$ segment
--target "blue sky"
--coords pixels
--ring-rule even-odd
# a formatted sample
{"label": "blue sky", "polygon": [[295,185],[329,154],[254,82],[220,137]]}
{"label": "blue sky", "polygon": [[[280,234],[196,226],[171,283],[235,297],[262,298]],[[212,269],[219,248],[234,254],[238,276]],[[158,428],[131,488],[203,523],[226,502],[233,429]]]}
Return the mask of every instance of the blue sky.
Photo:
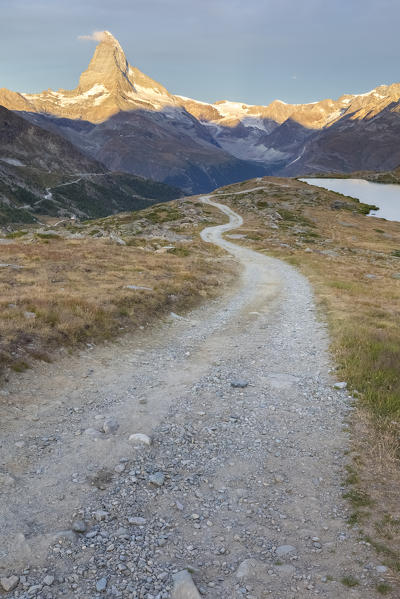
{"label": "blue sky", "polygon": [[206,101],[227,99],[265,105],[276,98],[289,102],[307,102],[329,97],[335,98],[344,93],[362,93],[380,84],[400,81],[398,34],[400,4],[398,0],[87,0],[1,0],[0,43],[0,86],[20,91],[40,91],[49,87],[71,89],[76,86],[80,72],[86,68],[95,47],[94,42],[78,40],[78,36],[105,29],[110,30],[123,46],[129,62],[163,84],[172,92]]}

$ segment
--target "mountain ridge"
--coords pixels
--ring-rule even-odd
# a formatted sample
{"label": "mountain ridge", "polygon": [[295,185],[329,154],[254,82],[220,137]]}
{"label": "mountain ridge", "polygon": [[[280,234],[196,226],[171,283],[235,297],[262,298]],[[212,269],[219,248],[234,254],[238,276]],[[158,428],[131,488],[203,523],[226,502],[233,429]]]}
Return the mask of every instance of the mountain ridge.
{"label": "mountain ridge", "polygon": [[335,100],[327,99],[305,104],[289,104],[277,99],[267,105],[253,105],[225,100],[209,103],[170,93],[165,87],[130,65],[120,44],[110,32],[104,31],[86,70],[81,75],[75,90],[47,90],[38,94],[26,94],[0,89],[0,103],[47,130],[61,134],[88,156],[111,168],[169,183],[182,188],[188,193],[207,192],[221,185],[261,175],[276,174],[294,176],[311,172],[350,172],[356,170],[390,170],[400,164],[400,152],[397,141],[400,130],[400,84],[381,85],[363,94],[344,94]]}

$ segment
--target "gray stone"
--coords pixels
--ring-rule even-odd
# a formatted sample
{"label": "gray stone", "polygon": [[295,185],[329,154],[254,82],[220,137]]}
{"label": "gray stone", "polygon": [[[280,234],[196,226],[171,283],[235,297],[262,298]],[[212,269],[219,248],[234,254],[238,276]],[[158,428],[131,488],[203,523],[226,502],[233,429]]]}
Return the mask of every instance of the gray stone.
{"label": "gray stone", "polygon": [[234,388],[244,388],[248,386],[248,381],[241,379],[236,379],[231,381],[231,386]]}
{"label": "gray stone", "polygon": [[50,575],[47,575],[43,580],[43,584],[47,586],[51,586],[53,584],[54,580],[54,576]]}
{"label": "gray stone", "polygon": [[342,390],[347,388],[347,382],[337,382],[339,383],[335,383],[334,386],[335,389]]}
{"label": "gray stone", "polygon": [[87,527],[86,523],[82,520],[74,520],[72,524],[71,529],[75,532],[82,533],[86,532],[87,528]]}
{"label": "gray stone", "polygon": [[281,545],[283,546],[279,546],[276,550],[276,555],[280,557],[281,557],[294,552],[296,551],[296,548],[294,546],[290,545]]}
{"label": "gray stone", "polygon": [[151,441],[150,437],[144,434],[140,433],[130,434],[129,441],[137,446],[141,445],[145,445],[149,446],[151,445]]}
{"label": "gray stone", "polygon": [[119,245],[124,246],[126,245],[126,242],[121,238],[114,233],[110,233],[110,239]]}
{"label": "gray stone", "polygon": [[157,472],[155,473],[150,475],[149,478],[149,482],[154,485],[159,487],[163,485],[165,480],[165,477],[163,473],[161,472]]}
{"label": "gray stone", "polygon": [[143,525],[146,523],[146,519],[142,517],[129,517],[128,520],[129,524],[135,525],[140,526],[138,525]]}
{"label": "gray stone", "polygon": [[36,314],[34,312],[26,311],[24,312],[24,316],[27,320],[34,319],[36,318]]}
{"label": "gray stone", "polygon": [[387,567],[383,565],[380,565],[376,566],[376,571],[379,573],[386,573],[387,571]]}
{"label": "gray stone", "polygon": [[23,267],[24,266],[14,264],[2,263],[0,264],[0,268],[4,268],[8,267],[14,269],[22,269]]}
{"label": "gray stone", "polygon": [[171,599],[202,599],[196,587],[190,574],[187,570],[184,570],[172,575],[173,583],[173,588],[171,596]]}
{"label": "gray stone", "polygon": [[109,514],[107,511],[103,510],[96,510],[93,515],[96,521],[98,521],[98,522],[106,520]]}
{"label": "gray stone", "polygon": [[42,585],[32,585],[28,590],[27,592],[29,596],[33,596],[37,593],[42,590]]}
{"label": "gray stone", "polygon": [[90,427],[84,430],[85,434],[94,438],[100,438],[102,437],[102,433],[98,430]]}
{"label": "gray stone", "polygon": [[111,418],[104,421],[103,425],[103,429],[104,433],[109,434],[115,434],[117,431],[119,427],[119,423],[115,419]]}
{"label": "gray stone", "polygon": [[96,591],[99,592],[103,592],[106,590],[107,586],[107,579],[104,577],[103,577],[96,582]]}
{"label": "gray stone", "polygon": [[135,290],[153,290],[153,288],[148,287],[144,286],[132,285],[126,285],[127,290],[128,289]]}
{"label": "gray stone", "polygon": [[4,591],[8,592],[14,590],[18,585],[19,581],[19,577],[15,575],[13,575],[9,577],[4,577],[0,579],[0,583]]}
{"label": "gray stone", "polygon": [[254,579],[265,580],[268,574],[267,572],[266,565],[260,561],[252,558],[248,558],[241,562],[236,572],[236,577],[239,579]]}

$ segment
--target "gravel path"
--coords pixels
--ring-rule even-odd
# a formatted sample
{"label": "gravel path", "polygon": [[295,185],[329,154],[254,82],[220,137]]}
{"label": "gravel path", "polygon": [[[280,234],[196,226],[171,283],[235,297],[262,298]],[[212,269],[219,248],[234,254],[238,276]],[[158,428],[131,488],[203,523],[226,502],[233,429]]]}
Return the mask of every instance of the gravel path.
{"label": "gravel path", "polygon": [[[210,599],[289,599],[314,597],[367,599],[380,596],[375,589],[383,572],[367,544],[346,526],[347,508],[341,496],[348,434],[344,422],[351,408],[346,392],[333,389],[325,326],[318,319],[310,285],[293,267],[222,239],[220,234],[241,225],[241,218],[228,208],[203,197],[229,215],[229,224],[203,230],[202,237],[227,249],[244,267],[238,286],[222,299],[182,317],[175,315],[150,331],[84,352],[15,379],[1,392],[7,409],[2,416],[1,464],[0,567],[3,587],[18,585],[8,593],[18,599],[72,597],[86,598],[187,599],[198,596],[193,587],[191,595],[172,588],[174,573],[188,568],[201,595]],[[359,583],[351,588],[341,583],[342,578]]]}

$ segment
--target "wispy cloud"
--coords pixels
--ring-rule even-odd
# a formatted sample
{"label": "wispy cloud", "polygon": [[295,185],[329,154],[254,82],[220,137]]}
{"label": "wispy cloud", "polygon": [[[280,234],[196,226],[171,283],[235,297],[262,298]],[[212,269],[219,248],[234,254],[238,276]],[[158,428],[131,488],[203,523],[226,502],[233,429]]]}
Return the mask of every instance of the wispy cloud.
{"label": "wispy cloud", "polygon": [[82,40],[86,40],[99,42],[103,40],[105,36],[105,32],[103,31],[95,31],[91,34],[78,36],[78,39]]}

